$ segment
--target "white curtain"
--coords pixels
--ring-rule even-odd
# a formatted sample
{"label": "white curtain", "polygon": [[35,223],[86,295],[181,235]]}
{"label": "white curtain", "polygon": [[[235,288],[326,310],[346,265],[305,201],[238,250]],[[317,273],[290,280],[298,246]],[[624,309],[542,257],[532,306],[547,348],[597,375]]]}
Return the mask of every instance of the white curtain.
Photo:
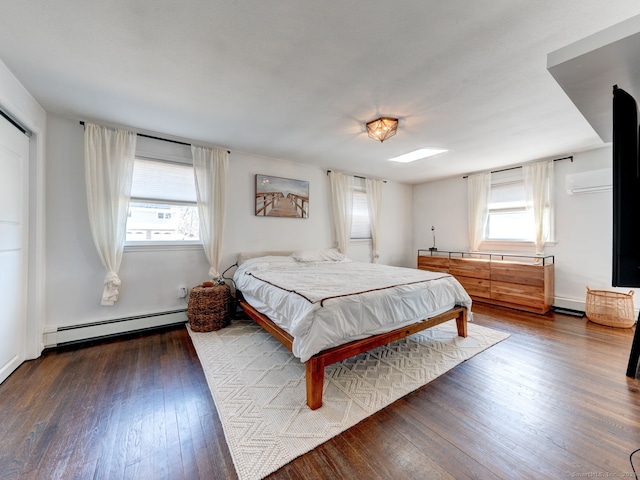
{"label": "white curtain", "polygon": [[483,173],[468,176],[468,215],[470,246],[471,252],[478,252],[484,238],[488,217],[488,211],[489,197],[491,189],[491,173]]}
{"label": "white curtain", "polygon": [[222,149],[197,146],[191,146],[192,151],[196,191],[200,224],[200,232],[205,254],[210,266],[209,276],[214,283],[220,279],[219,266],[222,252],[226,201],[226,190],[228,174],[228,152]]}
{"label": "white curtain", "polygon": [[382,201],[382,191],[383,181],[379,180],[366,178],[365,183],[370,223],[372,243],[372,263],[378,263],[379,257],[378,243],[381,217]]}
{"label": "white curtain", "polygon": [[103,265],[107,272],[104,282],[104,288],[101,305],[114,305],[118,298],[121,282],[118,276],[126,237],[126,224],[131,188],[136,142],[137,137],[135,133],[119,129],[115,130],[92,124],[85,123],[85,177],[89,218],[93,239]]}
{"label": "white curtain", "polygon": [[551,211],[553,199],[553,161],[546,161],[537,163],[523,165],[523,172],[527,209],[531,212],[535,227],[534,238],[536,254],[544,254],[544,243],[550,239],[552,222]]}
{"label": "white curtain", "polygon": [[337,247],[342,254],[347,254],[351,234],[353,199],[353,177],[337,172],[332,172],[329,173],[332,208]]}

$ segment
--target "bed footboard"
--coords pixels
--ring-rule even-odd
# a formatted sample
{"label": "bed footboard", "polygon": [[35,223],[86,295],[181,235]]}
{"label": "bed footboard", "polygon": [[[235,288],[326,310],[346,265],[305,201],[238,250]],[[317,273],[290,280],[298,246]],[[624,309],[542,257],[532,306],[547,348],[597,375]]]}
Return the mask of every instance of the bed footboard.
{"label": "bed footboard", "polygon": [[456,319],[458,335],[462,337],[467,337],[467,310],[464,306],[455,308],[435,317],[396,330],[355,341],[323,351],[315,355],[306,362],[306,386],[307,404],[312,411],[322,406],[322,396],[324,384],[324,367],[351,357],[378,347],[406,337],[449,320]]}
{"label": "bed footboard", "polygon": [[[320,352],[309,359],[306,363],[306,398],[308,407],[313,410],[321,407],[324,383],[324,367],[378,347],[406,337],[439,324],[455,319],[459,336],[467,337],[467,309],[463,307],[455,307],[444,313],[420,322],[382,334],[351,342]],[[274,323],[267,317],[256,310],[250,305],[244,301],[240,301],[240,305],[248,316],[258,323],[290,350],[292,349],[293,337]]]}

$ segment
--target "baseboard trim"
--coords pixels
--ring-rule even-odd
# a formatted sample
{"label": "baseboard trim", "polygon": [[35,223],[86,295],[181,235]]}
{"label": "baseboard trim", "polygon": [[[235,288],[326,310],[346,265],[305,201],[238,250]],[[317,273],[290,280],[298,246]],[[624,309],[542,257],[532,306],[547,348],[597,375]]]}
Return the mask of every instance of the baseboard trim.
{"label": "baseboard trim", "polygon": [[585,300],[580,301],[574,299],[564,298],[556,296],[554,300],[553,307],[556,308],[560,308],[575,311],[580,311],[585,312]]}
{"label": "baseboard trim", "polygon": [[183,324],[187,322],[186,309],[161,312],[85,323],[81,324],[45,328],[43,342],[46,349],[93,340],[101,339],[178,324]]}

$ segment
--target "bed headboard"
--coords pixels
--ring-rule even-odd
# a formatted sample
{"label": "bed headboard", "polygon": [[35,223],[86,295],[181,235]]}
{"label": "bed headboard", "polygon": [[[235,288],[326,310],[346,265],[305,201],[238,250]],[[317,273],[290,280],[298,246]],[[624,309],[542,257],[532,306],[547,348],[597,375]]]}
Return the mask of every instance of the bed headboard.
{"label": "bed headboard", "polygon": [[246,261],[252,258],[260,257],[265,256],[287,256],[291,255],[294,251],[290,250],[288,251],[264,251],[244,252],[240,252],[238,255],[237,262],[238,266],[242,265]]}

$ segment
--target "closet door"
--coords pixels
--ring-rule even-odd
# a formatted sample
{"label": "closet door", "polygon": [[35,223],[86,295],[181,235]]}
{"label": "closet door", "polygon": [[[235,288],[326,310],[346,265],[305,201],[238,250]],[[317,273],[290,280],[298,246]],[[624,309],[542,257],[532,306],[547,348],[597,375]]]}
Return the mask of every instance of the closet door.
{"label": "closet door", "polygon": [[0,115],[0,382],[4,381],[25,359],[26,333],[27,254],[28,196],[29,137]]}

